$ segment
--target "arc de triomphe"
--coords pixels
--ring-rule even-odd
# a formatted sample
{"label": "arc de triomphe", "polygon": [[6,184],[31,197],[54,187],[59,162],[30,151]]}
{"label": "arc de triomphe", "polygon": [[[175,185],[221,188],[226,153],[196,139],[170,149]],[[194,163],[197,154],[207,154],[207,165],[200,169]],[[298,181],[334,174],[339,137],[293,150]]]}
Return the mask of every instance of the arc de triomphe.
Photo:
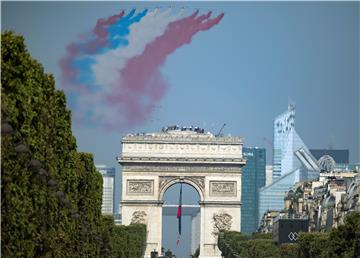
{"label": "arc de triomphe", "polygon": [[166,190],[174,184],[181,182],[191,185],[198,191],[200,198],[200,258],[220,257],[220,252],[217,246],[217,232],[222,229],[239,231],[241,218],[241,167],[245,165],[245,161],[242,156],[242,148],[243,142],[240,137],[222,136],[215,136],[198,128],[174,127],[163,129],[163,132],[140,134],[128,134],[122,138],[122,153],[118,160],[122,167],[122,224],[127,225],[133,222],[144,222],[147,226],[147,239],[145,257],[149,257],[152,250],[160,251],[162,242],[162,214],[163,196]]}

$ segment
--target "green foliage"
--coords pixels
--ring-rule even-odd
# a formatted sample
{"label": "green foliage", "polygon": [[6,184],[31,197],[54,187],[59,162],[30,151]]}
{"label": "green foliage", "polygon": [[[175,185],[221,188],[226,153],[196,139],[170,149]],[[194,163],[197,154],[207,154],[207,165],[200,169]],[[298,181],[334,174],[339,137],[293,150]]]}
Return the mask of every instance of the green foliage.
{"label": "green foliage", "polygon": [[224,256],[231,258],[236,257],[255,257],[307,258],[356,258],[360,257],[360,212],[352,212],[347,215],[345,219],[345,223],[337,228],[333,229],[330,233],[310,232],[301,232],[297,244],[285,244],[277,246],[273,243],[271,234],[254,233],[251,237],[235,231],[229,231],[221,232],[218,239],[218,246]]}
{"label": "green foliage", "polygon": [[[68,249],[77,233],[78,221],[71,218],[70,210],[77,210],[76,201],[78,197],[76,166],[77,155],[75,139],[72,135],[71,128],[70,111],[66,109],[66,102],[64,93],[55,89],[53,76],[44,73],[43,67],[30,57],[26,49],[23,38],[6,31],[1,38],[2,93],[1,97],[2,105],[1,109],[2,123],[12,128],[12,133],[3,136],[1,143],[2,151],[1,155],[2,161],[1,166],[3,179],[1,183],[2,195],[2,253],[4,257],[31,257],[35,256],[46,257],[61,257],[68,256]],[[56,192],[61,192],[66,200],[66,205],[57,197]],[[20,145],[24,146],[23,151],[19,151]]]}
{"label": "green foliage", "polygon": [[194,254],[191,255],[192,258],[198,258],[200,254],[200,247],[199,247],[195,250]]}
{"label": "green foliage", "polygon": [[141,257],[145,250],[146,233],[146,229],[145,225],[141,224],[132,224],[128,226],[118,225],[113,227],[113,232],[111,242],[111,246],[113,251],[112,254],[113,256],[121,258],[130,257]]}
{"label": "green foliage", "polygon": [[293,258],[298,257],[298,255],[299,249],[298,244],[293,244],[294,243],[290,244],[283,244],[279,246],[280,253],[280,257],[283,258]]}
{"label": "green foliage", "polygon": [[360,257],[360,214],[358,211],[357,213],[353,212],[346,216],[344,225],[339,226],[337,229],[333,229],[330,234],[329,249],[329,256],[339,258],[351,258]]}
{"label": "green foliage", "polygon": [[254,239],[272,239],[272,234],[270,233],[260,233],[256,232],[252,234],[251,238]]}
{"label": "green foliage", "polygon": [[100,257],[109,257],[126,258],[141,257],[144,253],[145,249],[146,235],[146,226],[143,224],[131,224],[127,226],[123,225],[115,225],[114,220],[112,216],[101,216],[101,225],[99,235]]}
{"label": "green foliage", "polygon": [[327,253],[329,241],[329,236],[327,233],[313,232],[309,232],[307,233],[300,233],[299,240],[298,238],[299,252],[299,258],[323,258],[327,257]]}
{"label": "green foliage", "polygon": [[347,215],[345,219],[345,223],[337,228],[333,229],[330,234],[322,233],[301,233],[298,241],[299,247],[299,257],[302,258],[322,257],[343,258],[353,258],[360,257],[360,213],[353,212]]}
{"label": "green foliage", "polygon": [[229,257],[266,257],[280,257],[280,253],[278,249],[272,240],[271,234],[264,234],[256,233],[251,236],[247,235],[244,235],[239,232],[233,231],[225,231],[220,234],[218,240],[218,245],[224,256]]}
{"label": "green foliage", "polygon": [[262,239],[258,238],[260,239],[253,239],[246,241],[244,241],[240,244],[241,248],[239,253],[240,257],[249,258],[261,258],[265,257],[270,258],[280,258],[280,254],[279,250],[273,241],[274,240],[268,239]]}
{"label": "green foliage", "polygon": [[101,212],[102,190],[102,176],[96,171],[91,154],[77,153],[76,142],[71,130],[71,113],[66,107],[66,98],[63,92],[55,89],[55,84],[52,75],[46,74],[42,66],[30,56],[26,49],[23,38],[11,32],[4,32],[1,39],[1,65],[2,69],[1,84],[1,115],[2,119],[1,156],[1,169],[2,173],[1,188],[1,228],[1,253],[3,257],[111,257],[123,250],[127,250],[127,255],[118,257],[140,257],[146,236],[145,225],[133,225],[119,229],[114,223],[112,217],[102,217]]}

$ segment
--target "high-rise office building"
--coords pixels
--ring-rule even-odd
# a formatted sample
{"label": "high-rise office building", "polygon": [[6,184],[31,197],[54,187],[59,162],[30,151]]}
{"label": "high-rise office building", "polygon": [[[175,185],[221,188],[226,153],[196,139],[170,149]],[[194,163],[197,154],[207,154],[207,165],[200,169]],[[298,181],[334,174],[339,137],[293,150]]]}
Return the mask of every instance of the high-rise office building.
{"label": "high-rise office building", "polygon": [[290,104],[289,103],[288,110],[283,113],[275,118],[273,126],[273,180],[274,180],[282,175],[281,161],[283,157],[284,153],[285,144],[287,143],[289,133],[293,131],[295,127],[295,106]]}
{"label": "high-rise office building", "polygon": [[113,215],[115,214],[114,195],[115,197],[115,168],[111,167],[108,167],[104,165],[96,165],[97,170],[100,172],[103,178],[103,185],[102,206],[102,214]]}
{"label": "high-rise office building", "polygon": [[295,130],[295,106],[289,105],[288,110],[276,118],[274,122],[274,126],[273,173],[273,182],[259,190],[259,222],[263,214],[268,210],[282,210],[285,202],[283,201],[285,194],[292,185],[301,181],[314,180],[319,178],[320,168],[317,163],[317,161],[313,156]]}
{"label": "high-rise office building", "polygon": [[243,157],[247,160],[246,164],[242,169],[242,189],[241,224],[241,232],[248,233],[256,232],[258,226],[259,214],[258,208],[259,196],[259,189],[265,185],[266,178],[265,174],[266,158],[266,150],[263,148],[251,148],[243,147]]}
{"label": "high-rise office building", "polygon": [[294,151],[293,156],[299,161],[300,165],[289,172],[274,180],[271,184],[264,187],[259,190],[259,223],[265,211],[272,210],[281,211],[284,207],[284,198],[286,193],[296,182],[316,180],[320,177],[320,169],[316,162],[316,160],[304,146]]}

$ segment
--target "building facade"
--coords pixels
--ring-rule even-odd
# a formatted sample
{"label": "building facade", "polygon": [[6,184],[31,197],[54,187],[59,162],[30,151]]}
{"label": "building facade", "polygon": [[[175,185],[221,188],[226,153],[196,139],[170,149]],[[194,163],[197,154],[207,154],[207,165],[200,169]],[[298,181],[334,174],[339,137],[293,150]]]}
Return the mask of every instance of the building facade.
{"label": "building facade", "polygon": [[241,226],[241,169],[246,163],[242,155],[242,148],[243,142],[240,137],[218,136],[208,133],[196,127],[185,128],[176,126],[166,128],[161,132],[138,134],[128,134],[122,138],[122,154],[117,158],[122,167],[122,221],[124,225],[140,222],[147,224],[147,239],[145,257],[149,257],[154,250],[160,252],[162,241],[162,230],[163,196],[167,189],[173,185],[179,183],[189,184],[196,189],[200,197],[200,258],[221,257],[221,253],[217,246],[217,236],[221,230],[239,230]]}
{"label": "building facade", "polygon": [[316,160],[307,152],[303,149],[300,149],[293,154],[300,161],[300,166],[273,181],[271,184],[264,187],[259,190],[259,217],[260,219],[267,210],[276,210],[280,211],[284,209],[284,203],[283,201],[286,193],[292,186],[298,182],[318,180],[320,176],[320,170],[316,163]]}
{"label": "building facade", "polygon": [[288,110],[276,118],[274,122],[274,134],[273,179],[272,183],[264,187],[259,190],[259,222],[264,213],[268,210],[276,210],[281,211],[284,207],[283,199],[286,193],[295,183],[303,181],[315,180],[319,178],[320,174],[320,168],[318,165],[317,161],[312,155],[309,150],[296,131],[294,126],[295,120],[295,110],[294,106],[289,105]]}
{"label": "building facade", "polygon": [[270,211],[280,211],[284,209],[284,197],[286,193],[289,189],[296,181],[297,174],[299,173],[299,170],[297,169],[275,180],[269,185],[264,187],[259,190],[259,205],[258,226],[265,212]]}
{"label": "building facade", "polygon": [[103,185],[102,206],[102,214],[110,215],[114,215],[115,213],[115,201],[114,203],[115,197],[115,168],[111,167],[108,167],[104,165],[96,165],[97,170],[101,173],[103,180]]}
{"label": "building facade", "polygon": [[253,148],[243,147],[243,156],[246,161],[246,165],[243,167],[242,180],[243,185],[242,190],[242,198],[241,215],[242,213],[241,222],[241,232],[248,233],[256,232],[258,227],[259,213],[259,189],[265,185],[266,177],[265,173],[266,159],[266,150],[263,148]]}
{"label": "building facade", "polygon": [[283,113],[275,118],[273,126],[273,179],[279,178],[282,174],[282,165],[281,163],[284,151],[285,145],[287,142],[289,133],[293,131],[295,127],[295,105],[289,105],[288,110]]}
{"label": "building facade", "polygon": [[346,214],[353,211],[358,212],[360,211],[360,203],[358,198],[360,191],[360,178],[358,173],[353,173],[343,172],[341,173],[327,173],[321,176],[320,181],[301,182],[294,185],[287,193],[284,199],[285,203],[285,208],[284,212],[287,217],[292,217],[308,219],[309,221],[309,231],[329,231],[333,228],[343,224]]}

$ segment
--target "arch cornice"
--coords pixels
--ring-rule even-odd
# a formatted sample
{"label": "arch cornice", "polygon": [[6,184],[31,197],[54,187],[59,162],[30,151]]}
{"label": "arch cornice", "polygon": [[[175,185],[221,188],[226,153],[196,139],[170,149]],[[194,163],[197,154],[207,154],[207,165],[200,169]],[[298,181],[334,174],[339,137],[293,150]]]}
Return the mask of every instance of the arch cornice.
{"label": "arch cornice", "polygon": [[199,176],[160,176],[159,179],[159,193],[158,200],[161,201],[163,200],[163,196],[166,190],[173,185],[177,183],[186,183],[194,187],[197,191],[200,197],[200,202],[204,201],[205,185],[205,177]]}

